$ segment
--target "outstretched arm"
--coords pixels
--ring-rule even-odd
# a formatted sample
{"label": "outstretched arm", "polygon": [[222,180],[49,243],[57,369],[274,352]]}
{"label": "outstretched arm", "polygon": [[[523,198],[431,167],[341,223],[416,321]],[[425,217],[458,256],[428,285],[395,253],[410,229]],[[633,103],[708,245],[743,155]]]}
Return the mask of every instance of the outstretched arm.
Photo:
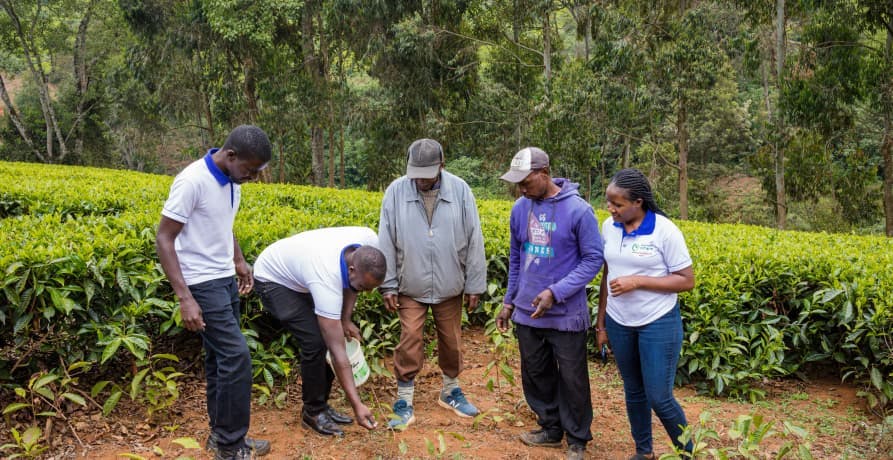
{"label": "outstretched arm", "polygon": [[368,407],[362,403],[353,377],[351,365],[347,356],[345,340],[340,320],[317,316],[322,336],[331,356],[332,364],[335,374],[344,390],[345,394],[353,409],[356,416],[357,423],[370,430],[376,427],[375,419]]}

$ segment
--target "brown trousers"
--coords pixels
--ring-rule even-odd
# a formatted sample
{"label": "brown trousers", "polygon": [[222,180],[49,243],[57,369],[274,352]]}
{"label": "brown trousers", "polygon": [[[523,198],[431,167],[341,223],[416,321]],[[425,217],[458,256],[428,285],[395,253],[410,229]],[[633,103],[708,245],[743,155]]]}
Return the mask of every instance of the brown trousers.
{"label": "brown trousers", "polygon": [[457,377],[462,369],[461,340],[462,296],[457,296],[438,304],[422,304],[407,296],[398,295],[398,313],[401,324],[401,339],[394,352],[394,370],[399,382],[411,382],[421,369],[424,362],[424,326],[428,308],[432,309],[438,342],[438,363],[443,373],[449,377]]}

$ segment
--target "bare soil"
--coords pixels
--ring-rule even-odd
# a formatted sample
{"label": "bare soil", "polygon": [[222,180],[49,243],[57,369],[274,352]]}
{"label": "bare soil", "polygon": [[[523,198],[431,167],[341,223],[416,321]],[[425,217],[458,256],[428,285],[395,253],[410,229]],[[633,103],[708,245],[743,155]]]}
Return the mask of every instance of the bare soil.
{"label": "bare soil", "polygon": [[[396,388],[391,378],[375,377],[360,388],[364,399],[378,417],[379,429],[370,432],[356,425],[347,426],[345,438],[324,438],[300,426],[300,378],[289,387],[287,405],[282,410],[271,405],[253,407],[250,436],[271,440],[273,449],[267,459],[467,458],[472,459],[562,459],[565,449],[529,448],[517,440],[520,433],[537,428],[534,415],[523,402],[517,352],[511,354],[509,363],[517,377],[514,385],[503,380],[491,392],[487,388],[486,366],[494,357],[484,332],[477,328],[465,331],[465,370],[460,378],[466,395],[486,414],[476,420],[458,417],[435,403],[442,382],[435,359],[430,359],[417,379],[415,406],[417,422],[399,434],[385,429]],[[720,441],[710,441],[711,447],[735,446],[727,434],[736,417],[756,411],[782,431],[782,422],[788,421],[809,431],[809,448],[814,458],[891,458],[891,432],[877,433],[875,422],[864,410],[864,401],[857,396],[857,389],[833,379],[819,379],[808,382],[790,381],[766,383],[767,400],[751,403],[701,396],[689,385],[675,391],[692,424],[697,424],[702,413],[709,412],[713,417],[705,426],[718,432]],[[104,418],[99,414],[79,414],[72,418],[70,428],[56,426],[48,459],[79,458],[103,459],[134,458],[212,458],[202,449],[185,448],[173,440],[189,437],[203,446],[208,433],[203,384],[199,379],[181,382],[181,396],[174,411],[164,423],[148,423],[145,410],[123,399],[111,417]],[[586,448],[589,459],[625,459],[634,452],[625,413],[622,384],[615,366],[592,362],[590,368],[594,420],[591,428],[594,439]],[[761,443],[757,458],[771,458],[784,441],[779,434]],[[657,454],[670,452],[669,440],[656,417],[654,421],[655,447]],[[330,403],[335,407],[351,413],[337,386]]]}

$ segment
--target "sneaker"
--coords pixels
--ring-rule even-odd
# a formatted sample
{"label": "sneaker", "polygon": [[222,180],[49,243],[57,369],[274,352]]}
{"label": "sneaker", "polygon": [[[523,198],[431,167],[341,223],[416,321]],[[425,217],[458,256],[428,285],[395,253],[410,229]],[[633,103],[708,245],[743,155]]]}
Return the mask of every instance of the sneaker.
{"label": "sneaker", "polygon": [[585,452],[586,448],[585,445],[575,444],[570,444],[568,448],[567,453],[566,460],[583,460],[585,457]]}
{"label": "sneaker", "polygon": [[461,389],[457,387],[447,394],[442,391],[438,400],[438,404],[443,407],[451,410],[461,417],[473,417],[479,415],[479,410],[467,400]]}
{"label": "sneaker", "polygon": [[398,418],[392,418],[388,423],[388,427],[393,430],[402,431],[415,421],[413,407],[409,405],[406,401],[401,399],[394,404],[393,409],[394,415]]}
{"label": "sneaker", "polygon": [[231,449],[227,449],[219,448],[214,451],[214,460],[251,460],[251,450],[247,447],[244,446],[239,448],[230,450]]}
{"label": "sneaker", "polygon": [[[271,450],[271,445],[269,441],[250,438],[246,436],[245,439],[245,445],[254,455],[260,457],[268,454]],[[218,449],[218,435],[212,431],[209,435],[206,444],[206,449],[212,453],[216,453]]]}
{"label": "sneaker", "polygon": [[545,430],[541,429],[520,434],[520,440],[525,444],[529,446],[558,448],[562,447],[562,441],[560,437],[556,438],[550,438],[548,434]]}

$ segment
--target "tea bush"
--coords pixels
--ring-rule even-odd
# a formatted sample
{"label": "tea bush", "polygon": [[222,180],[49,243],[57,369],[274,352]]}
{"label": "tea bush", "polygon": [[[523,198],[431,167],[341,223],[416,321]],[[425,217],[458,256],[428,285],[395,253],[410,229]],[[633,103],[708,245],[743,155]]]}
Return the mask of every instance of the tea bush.
{"label": "tea bush", "polygon": [[[154,244],[155,230],[172,178],[126,171],[0,162],[0,268],[3,272],[0,317],[0,385],[19,385],[34,373],[67,362],[89,361],[100,369],[139,363],[156,353],[152,346],[164,337],[181,335],[176,301],[156,259]],[[694,260],[697,286],[681,296],[686,336],[676,380],[695,383],[708,392],[755,399],[761,397],[760,380],[795,375],[812,363],[829,367],[841,377],[863,382],[873,407],[884,408],[893,397],[893,242],[883,237],[778,231],[754,226],[679,222]],[[272,184],[246,184],[235,231],[249,263],[271,242],[303,230],[336,225],[362,225],[377,228],[381,193]],[[480,200],[479,204],[488,261],[488,291],[480,308],[467,318],[471,323],[486,324],[501,301],[507,275],[509,201]],[[375,355],[388,353],[399,337],[399,323],[383,308],[378,293],[363,294],[354,315]],[[257,339],[266,344],[279,340],[279,332],[260,311],[258,299],[248,296],[244,327],[264,332]],[[276,373],[261,372],[257,383],[269,388],[271,379],[286,378]],[[597,298],[598,276],[590,286],[591,298]]]}

